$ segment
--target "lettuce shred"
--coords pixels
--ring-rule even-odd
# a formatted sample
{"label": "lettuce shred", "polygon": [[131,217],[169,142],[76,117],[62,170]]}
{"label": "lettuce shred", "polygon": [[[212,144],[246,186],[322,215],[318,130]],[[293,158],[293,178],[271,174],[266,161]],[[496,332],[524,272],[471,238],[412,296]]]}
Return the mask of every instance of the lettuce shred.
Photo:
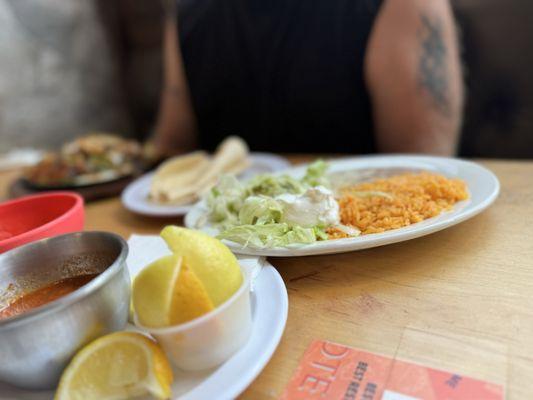
{"label": "lettuce shred", "polygon": [[218,238],[225,239],[247,246],[259,248],[282,247],[298,244],[307,244],[327,239],[326,227],[320,226],[305,228],[298,226],[291,226],[283,221],[283,206],[275,197],[286,193],[298,195],[304,193],[308,188],[321,185],[328,188],[329,184],[326,176],[328,164],[319,159],[308,167],[303,178],[299,179],[286,175],[265,174],[256,176],[247,182],[242,183],[233,176],[223,176],[220,181],[208,194],[205,200],[208,208],[208,218],[212,225],[220,231]]}

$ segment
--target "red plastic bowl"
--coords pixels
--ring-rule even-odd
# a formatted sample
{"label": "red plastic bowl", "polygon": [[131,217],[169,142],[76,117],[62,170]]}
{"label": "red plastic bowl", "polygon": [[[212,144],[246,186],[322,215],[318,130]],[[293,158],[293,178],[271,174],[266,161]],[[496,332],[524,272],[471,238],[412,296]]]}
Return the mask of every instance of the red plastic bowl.
{"label": "red plastic bowl", "polygon": [[0,253],[30,242],[49,237],[82,230],[84,222],[84,210],[82,197],[75,193],[69,192],[49,192],[41,194],[32,195],[9,201],[0,204]]}

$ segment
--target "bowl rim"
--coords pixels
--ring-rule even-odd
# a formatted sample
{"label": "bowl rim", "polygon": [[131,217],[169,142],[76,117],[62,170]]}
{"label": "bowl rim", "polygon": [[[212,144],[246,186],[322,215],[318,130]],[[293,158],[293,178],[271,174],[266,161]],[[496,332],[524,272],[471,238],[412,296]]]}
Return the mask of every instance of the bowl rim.
{"label": "bowl rim", "polygon": [[126,241],[120,236],[114,233],[103,231],[84,231],[65,234],[43,239],[26,244],[0,254],[0,262],[5,256],[27,251],[32,251],[32,247],[40,246],[44,243],[64,238],[68,236],[98,236],[103,235],[117,241],[120,247],[120,252],[111,264],[103,271],[83,286],[68,294],[41,306],[33,308],[26,312],[10,317],[0,319],[0,333],[4,328],[9,328],[30,322],[66,308],[90,295],[109,281],[113,277],[123,269],[127,270],[126,265],[126,260],[128,252],[128,246]]}
{"label": "bowl rim", "polygon": [[2,208],[11,206],[15,204],[24,203],[46,198],[63,197],[74,199],[74,204],[59,216],[47,222],[32,229],[23,232],[19,234],[0,241],[0,246],[8,246],[18,241],[23,240],[26,236],[30,237],[38,234],[66,220],[80,210],[83,210],[84,200],[80,195],[74,192],[64,191],[53,191],[55,192],[42,193],[25,196],[4,202],[0,203],[0,209]]}
{"label": "bowl rim", "polygon": [[192,329],[214,318],[232,305],[243,295],[251,295],[251,284],[252,278],[251,273],[244,268],[239,264],[240,269],[243,279],[241,285],[229,298],[212,310],[202,315],[184,323],[162,327],[152,328],[140,324],[137,315],[134,313],[133,321],[135,326],[142,331],[143,331],[152,335],[161,335],[181,333],[181,332]]}

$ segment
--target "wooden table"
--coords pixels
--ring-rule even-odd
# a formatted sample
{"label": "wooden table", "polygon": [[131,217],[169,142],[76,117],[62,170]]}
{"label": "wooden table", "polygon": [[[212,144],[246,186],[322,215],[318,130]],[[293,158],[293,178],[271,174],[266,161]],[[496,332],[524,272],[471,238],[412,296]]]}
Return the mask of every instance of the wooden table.
{"label": "wooden table", "polygon": [[[394,357],[417,361],[439,368],[505,384],[508,399],[531,399],[533,393],[533,162],[486,161],[482,163],[497,174],[502,184],[502,191],[498,200],[490,209],[471,220],[450,229],[411,241],[369,250],[337,255],[294,258],[271,258],[271,262],[281,274],[288,289],[290,306],[287,326],[279,347],[267,367],[243,395],[243,399],[273,399],[280,395],[308,345],[315,339],[325,339]],[[133,215],[122,208],[119,199],[110,199],[88,204],[86,228],[113,231],[127,237],[132,233],[157,233],[164,225],[182,222],[176,219],[152,219]],[[4,173],[0,178],[0,197],[12,175]]]}

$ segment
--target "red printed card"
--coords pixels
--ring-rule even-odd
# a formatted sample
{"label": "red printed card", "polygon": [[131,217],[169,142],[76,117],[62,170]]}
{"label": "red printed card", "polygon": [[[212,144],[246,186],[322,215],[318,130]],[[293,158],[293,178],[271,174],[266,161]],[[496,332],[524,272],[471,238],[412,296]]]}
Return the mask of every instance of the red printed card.
{"label": "red printed card", "polygon": [[316,399],[363,400],[504,400],[504,391],[502,386],[408,362],[398,360],[325,341],[315,341],[309,347],[282,396],[282,400]]}

